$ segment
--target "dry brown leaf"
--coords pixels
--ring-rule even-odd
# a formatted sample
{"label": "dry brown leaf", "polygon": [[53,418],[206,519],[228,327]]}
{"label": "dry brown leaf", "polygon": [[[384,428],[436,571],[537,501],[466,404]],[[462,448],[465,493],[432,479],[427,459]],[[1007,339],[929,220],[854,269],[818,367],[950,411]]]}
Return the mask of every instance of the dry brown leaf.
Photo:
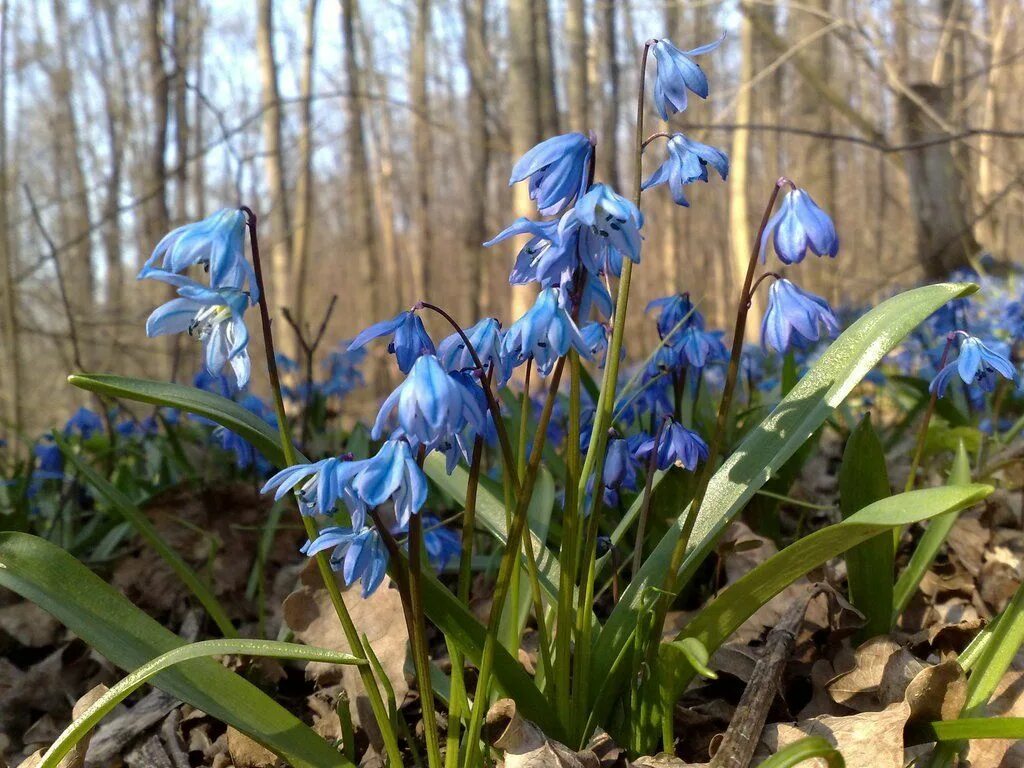
{"label": "dry brown leaf", "polygon": [[228,751],[236,768],[273,768],[281,764],[276,755],[243,733],[229,726],[227,732],[227,741]]}
{"label": "dry brown leaf", "polygon": [[990,530],[981,523],[976,514],[963,514],[955,522],[947,539],[947,545],[952,556],[972,577],[977,577],[980,573],[984,558],[985,550],[991,536]]}
{"label": "dry brown leaf", "polygon": [[[780,723],[766,726],[762,739],[772,753],[807,736],[821,736],[834,745],[843,755],[847,765],[852,768],[863,766],[874,768],[903,768],[903,731],[911,710],[908,704],[900,702],[877,712],[867,712],[844,716],[824,716],[791,724]],[[802,768],[827,768],[824,761],[816,758],[801,765]]]}
{"label": "dry brown leaf", "polygon": [[61,629],[60,623],[51,615],[33,603],[25,601],[0,608],[0,629],[21,645],[33,648],[40,648],[55,644]]}
{"label": "dry brown leaf", "polygon": [[[405,674],[408,636],[398,592],[383,585],[369,598],[362,598],[359,589],[346,589],[339,575],[339,586],[352,620],[361,636],[365,636],[378,658],[394,690],[397,703],[401,705],[409,690]],[[302,586],[287,597],[283,606],[284,620],[300,641],[310,645],[349,653],[350,647],[326,590],[314,585],[320,581],[315,571],[308,567],[302,571]],[[305,674],[323,686],[342,683],[352,699],[353,722],[365,729],[373,744],[380,744],[380,736],[357,670],[354,666],[333,665],[322,663],[308,663]]]}
{"label": "dry brown leaf", "polygon": [[834,663],[836,667],[843,670],[827,684],[827,690],[835,702],[859,711],[878,710],[881,706],[879,694],[886,668],[891,658],[902,650],[900,646],[888,636],[877,636],[866,641],[851,652],[841,653]]}
{"label": "dry brown leaf", "polygon": [[705,768],[710,764],[706,763],[688,763],[673,755],[666,753],[660,753],[653,756],[647,756],[641,757],[631,763],[636,768]]}
{"label": "dry brown leaf", "polygon": [[514,701],[510,699],[499,699],[488,711],[485,722],[485,738],[497,749],[503,751],[505,768],[600,768],[600,760],[590,751],[575,752],[564,745],[546,737],[536,725],[518,716]]}
{"label": "dry brown leaf", "polygon": [[[1024,763],[1024,741],[996,739],[970,741],[968,756],[971,766],[998,768],[1020,768]],[[996,689],[988,707],[987,714],[991,717],[1024,717],[1024,672],[1012,670],[1005,674]]]}
{"label": "dry brown leaf", "polygon": [[911,709],[910,720],[920,722],[956,719],[962,709],[966,697],[967,685],[966,676],[963,670],[955,660],[950,660],[925,669],[918,673],[906,688],[903,696]]}
{"label": "dry brown leaf", "polygon": [[836,704],[828,692],[828,684],[837,677],[832,663],[825,659],[818,659],[813,662],[810,673],[810,678],[812,689],[812,695],[810,700],[798,714],[798,720],[805,720],[824,715],[841,715],[850,713],[848,709],[840,705]]}
{"label": "dry brown leaf", "polygon": [[986,553],[986,560],[982,567],[978,581],[981,596],[987,606],[995,612],[1002,611],[1021,583],[1020,560],[1012,551],[1004,547],[996,547],[992,552]]}

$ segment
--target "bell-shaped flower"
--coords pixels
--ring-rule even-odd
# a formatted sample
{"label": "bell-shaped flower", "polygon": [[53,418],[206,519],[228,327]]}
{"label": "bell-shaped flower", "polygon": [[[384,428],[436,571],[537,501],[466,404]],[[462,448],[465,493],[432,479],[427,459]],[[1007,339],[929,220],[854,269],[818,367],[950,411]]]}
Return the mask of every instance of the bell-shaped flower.
{"label": "bell-shaped flower", "polygon": [[389,320],[379,322],[365,329],[355,337],[348,347],[349,352],[361,349],[371,340],[386,336],[393,336],[387,348],[390,354],[394,354],[400,370],[404,373],[408,373],[417,359],[424,354],[435,355],[435,347],[420,318],[415,312],[406,311]]}
{"label": "bell-shaped flower", "polygon": [[607,446],[605,463],[602,475],[603,501],[606,506],[613,507],[618,503],[620,489],[635,490],[638,486],[637,473],[638,463],[631,450],[627,440],[619,437],[612,437],[609,441]]}
{"label": "bell-shaped flower", "polygon": [[623,259],[627,258],[639,264],[642,238],[639,232],[643,225],[643,215],[635,204],[614,192],[608,185],[594,184],[559,223],[559,234],[564,240],[574,226],[581,226],[579,252],[585,266],[593,273],[607,271],[617,276],[621,274]]}
{"label": "bell-shaped flower", "polygon": [[64,436],[67,437],[74,433],[78,433],[83,439],[87,439],[94,434],[103,430],[104,424],[100,415],[83,406],[78,409],[68,420],[65,425],[63,431]]}
{"label": "bell-shaped flower", "polygon": [[209,271],[212,288],[232,288],[244,290],[247,283],[254,302],[260,298],[253,268],[244,255],[245,216],[239,208],[222,210],[200,221],[187,224],[177,228],[165,236],[158,244],[138,275],[139,279],[157,277],[154,273],[160,271],[179,274],[194,265],[201,265]]}
{"label": "bell-shaped flower", "polygon": [[365,349],[348,351],[348,342],[342,342],[339,348],[329,354],[322,364],[326,371],[326,379],[322,385],[322,393],[326,396],[344,397],[353,390],[365,385],[365,379],[359,368],[366,356]]}
{"label": "bell-shaped flower", "polygon": [[656,324],[660,339],[664,339],[671,334],[677,334],[682,330],[691,326],[695,326],[704,329],[704,318],[691,301],[689,292],[664,297],[653,300],[647,305],[645,312],[649,312],[653,309],[658,309]]}
{"label": "bell-shaped flower", "polygon": [[548,375],[558,358],[563,356],[573,347],[585,358],[590,355],[575,323],[562,304],[560,291],[556,288],[549,288],[540,292],[533,306],[509,328],[503,340],[503,351],[516,367],[531,358],[541,375]]}
{"label": "bell-shaped flower", "polygon": [[955,373],[967,386],[976,385],[983,392],[991,392],[995,387],[997,374],[1010,381],[1016,381],[1017,371],[1007,356],[996,351],[976,337],[967,335],[961,344],[958,358],[944,366],[930,384],[929,390],[939,397],[943,397],[950,381]]}
{"label": "bell-shaped flower", "polygon": [[776,253],[784,264],[798,263],[803,260],[808,249],[820,256],[836,257],[839,249],[839,241],[833,221],[814,201],[805,190],[793,189],[787,193],[779,209],[769,220],[764,231],[760,245],[762,264],[766,259],[767,242],[771,239]]}
{"label": "bell-shaped flower", "polygon": [[677,363],[683,367],[691,367],[697,369],[704,369],[709,363],[727,361],[730,355],[722,340],[722,331],[706,331],[694,324],[686,328],[680,333],[673,337],[673,341],[667,345],[675,352]]}
{"label": "bell-shaped flower", "polygon": [[568,238],[559,233],[559,219],[540,222],[522,217],[483,245],[487,248],[515,236],[523,234],[532,235],[519,252],[509,278],[510,285],[522,285],[537,281],[543,288],[558,286],[570,281],[579,264],[578,249],[578,232],[573,231]]}
{"label": "bell-shaped flower", "polygon": [[365,460],[353,462],[353,472],[349,483],[358,498],[368,506],[376,506],[392,500],[399,525],[407,526],[410,516],[421,509],[427,498],[427,484],[425,475],[413,456],[409,443],[400,439],[390,439],[385,442],[375,456]]}
{"label": "bell-shaped flower", "polygon": [[546,216],[557,213],[570,205],[576,197],[584,192],[588,181],[593,152],[593,147],[588,137],[581,133],[569,133],[548,139],[538,144],[522,156],[515,165],[509,181],[510,185],[529,179],[529,197],[535,201],[541,214]]}
{"label": "bell-shaped flower", "polygon": [[[423,514],[422,524],[423,547],[427,555],[428,560],[437,572],[441,571],[449,564],[458,559],[461,553],[461,540],[459,534],[444,525],[435,515]],[[394,531],[394,533],[407,533],[407,528],[403,527]]]}
{"label": "bell-shaped flower", "polygon": [[483,430],[484,415],[477,398],[463,384],[448,373],[435,355],[425,355],[417,359],[407,377],[383,402],[370,434],[375,440],[381,437],[393,411],[397,410],[399,435],[403,436],[414,446],[425,446],[429,451],[449,441],[468,426],[477,431]]}
{"label": "bell-shaped flower", "polygon": [[663,471],[674,465],[682,467],[690,471],[694,470],[699,462],[707,460],[709,448],[699,435],[673,420],[669,419],[657,438],[649,438],[635,448],[634,454],[638,459],[645,460],[650,456],[652,449],[657,451],[656,467]]}
{"label": "bell-shaped flower", "polygon": [[[504,385],[511,373],[511,367],[507,363],[501,352],[501,326],[497,319],[485,318],[464,332],[483,366],[492,368],[499,385]],[[461,335],[457,331],[439,343],[437,356],[448,372],[466,371],[476,369],[476,364]]]}
{"label": "bell-shaped flower", "polygon": [[275,489],[274,500],[279,500],[288,492],[294,489],[302,514],[330,515],[340,499],[348,509],[354,525],[358,528],[364,524],[367,510],[364,502],[354,494],[349,486],[349,480],[359,467],[359,462],[330,457],[316,462],[294,465],[278,472],[267,481],[261,490],[264,494]]}
{"label": "bell-shaped flower", "polygon": [[187,332],[192,338],[198,338],[203,344],[206,368],[209,373],[217,375],[226,364],[231,365],[240,389],[249,381],[251,364],[247,348],[249,336],[244,320],[244,313],[250,303],[250,296],[235,288],[208,288],[185,277],[166,273],[151,276],[177,286],[179,298],[173,299],[154,310],[145,323],[148,337]]}
{"label": "bell-shaped flower", "polygon": [[361,597],[369,597],[382,583],[389,561],[388,551],[376,529],[361,526],[349,527],[332,526],[322,529],[314,541],[307,541],[301,548],[302,553],[310,557],[329,549],[333,550],[329,560],[332,570],[341,572],[346,584],[350,586],[358,579],[362,584]]}
{"label": "bell-shaped flower", "polygon": [[[614,309],[614,302],[605,283],[600,276],[585,269],[583,286],[579,294],[578,319],[585,320],[593,314],[602,319],[610,318]],[[574,296],[575,292],[570,285],[565,288]]]}
{"label": "bell-shaped flower", "polygon": [[689,91],[703,98],[707,98],[709,92],[708,79],[693,57],[714,51],[721,43],[725,36],[716,41],[687,51],[678,50],[668,39],[657,40],[652,49],[657,63],[657,70],[653,94],[655,105],[662,119],[667,121],[671,115],[686,110]]}
{"label": "bell-shaped flower", "polygon": [[839,323],[832,310],[823,298],[803,290],[787,279],[779,278],[770,286],[767,307],[762,323],[761,335],[764,348],[770,347],[781,353],[789,351],[794,342],[798,344],[807,341],[817,341],[820,337],[820,326],[824,326],[829,335],[839,332]]}
{"label": "bell-shaped flower", "polygon": [[603,367],[604,363],[604,359],[608,346],[608,328],[604,323],[592,322],[585,325],[580,329],[580,333],[589,352],[589,356],[599,367]]}
{"label": "bell-shaped flower", "polygon": [[727,177],[729,166],[728,157],[719,149],[689,139],[681,133],[677,133],[667,140],[668,156],[662,164],[642,185],[642,190],[667,183],[675,203],[682,206],[689,206],[684,191],[684,187],[698,180],[708,182],[709,178],[707,166],[711,165],[724,181]]}

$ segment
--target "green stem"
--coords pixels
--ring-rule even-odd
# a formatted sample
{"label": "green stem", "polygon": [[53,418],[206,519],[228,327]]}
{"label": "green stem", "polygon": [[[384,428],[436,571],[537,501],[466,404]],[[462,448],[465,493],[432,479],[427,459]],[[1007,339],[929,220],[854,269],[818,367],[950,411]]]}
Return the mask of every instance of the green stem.
{"label": "green stem", "polygon": [[[905,484],[904,493],[913,490],[916,480],[916,476],[924,451],[929,426],[937,403],[938,392],[936,388],[931,392],[928,405],[926,409],[918,436],[908,476]],[[955,332],[948,334],[946,343],[940,363],[939,370],[945,367],[952,344],[956,336]],[[899,528],[895,533],[898,537]]]}
{"label": "green stem", "polygon": [[419,514],[413,514],[409,524],[409,594],[413,633],[412,640],[413,655],[421,698],[421,707],[427,747],[428,765],[432,768],[441,768],[442,763],[436,718],[434,697],[430,673],[430,661],[425,629],[425,608],[422,595],[422,560],[423,546],[422,519]]}
{"label": "green stem", "polygon": [[631,580],[635,580],[642,564],[643,552],[643,545],[650,508],[654,476],[657,469],[658,447],[668,421],[667,416],[662,422],[654,439],[654,446],[648,459],[647,471],[632,560]]}
{"label": "green stem", "polygon": [[[257,286],[267,368],[285,463],[290,466],[296,464],[296,454],[291,438],[287,414],[285,410],[273,339],[272,326],[260,259],[256,215],[250,208],[242,207],[249,230],[251,251]],[[359,673],[382,737],[389,762],[392,768],[402,765],[401,752],[385,706],[372,671],[368,665],[360,665]],[[343,629],[352,654],[365,661],[366,657],[357,631],[345,604],[326,553],[319,553],[315,558],[317,568]],[[314,521],[300,512],[300,517],[309,541],[316,540],[318,530]]]}
{"label": "green stem", "polygon": [[492,601],[481,659],[478,682],[466,735],[465,768],[475,768],[483,719],[486,710],[501,617],[508,593],[512,569],[518,566],[518,556],[521,550],[521,540],[527,521],[527,511],[541,462],[548,427],[565,361],[564,357],[559,359],[553,372],[549,391],[538,423],[524,480],[517,498],[515,511],[500,565]]}

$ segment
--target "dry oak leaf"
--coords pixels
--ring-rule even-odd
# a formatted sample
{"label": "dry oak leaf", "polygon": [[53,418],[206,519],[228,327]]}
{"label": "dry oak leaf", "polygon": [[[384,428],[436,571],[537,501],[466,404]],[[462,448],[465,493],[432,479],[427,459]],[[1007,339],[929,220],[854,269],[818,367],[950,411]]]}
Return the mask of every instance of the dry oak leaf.
{"label": "dry oak leaf", "polygon": [[485,738],[497,749],[503,752],[505,768],[600,768],[600,762],[596,755],[588,750],[576,752],[562,744],[546,737],[536,725],[518,715],[514,701],[510,699],[499,699],[488,711],[485,722]]}
{"label": "dry oak leaf", "polygon": [[859,711],[877,710],[883,707],[879,695],[885,674],[886,668],[893,656],[902,652],[900,645],[887,636],[877,636],[864,642],[853,651],[841,653],[834,663],[837,668],[843,670],[827,684],[827,690],[835,702]]}
{"label": "dry oak leaf", "polygon": [[[970,742],[968,757],[970,764],[976,768],[1020,768],[1024,763],[1024,741],[1004,739],[985,739]],[[1024,717],[1024,672],[1017,670],[1010,670],[1004,675],[988,704],[987,715],[991,717]]]}
{"label": "dry oak leaf", "polygon": [[[89,744],[91,733],[87,733],[58,764],[58,768],[83,768]],[[91,689],[78,700],[72,709],[72,721],[85,713],[108,689],[106,685],[100,684]],[[41,763],[45,750],[41,749],[31,755],[19,765],[19,768],[34,768]]]}
{"label": "dry oak leaf", "polygon": [[276,755],[246,735],[229,726],[227,732],[227,739],[228,751],[236,768],[272,768],[281,765]]}

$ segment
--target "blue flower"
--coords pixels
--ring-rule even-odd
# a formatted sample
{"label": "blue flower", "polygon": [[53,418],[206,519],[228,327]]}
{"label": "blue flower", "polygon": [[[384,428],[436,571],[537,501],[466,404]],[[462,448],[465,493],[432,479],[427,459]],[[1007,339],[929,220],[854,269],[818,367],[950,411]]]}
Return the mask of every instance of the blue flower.
{"label": "blue flower", "polygon": [[721,43],[725,36],[714,42],[688,51],[682,51],[677,48],[667,39],[658,40],[653,47],[653,53],[657,62],[657,71],[653,94],[656,107],[663,120],[668,120],[670,115],[684,111],[688,102],[688,91],[707,99],[709,88],[707,78],[693,57],[715,50]]}
{"label": "blue flower", "polygon": [[978,385],[982,392],[991,392],[995,386],[997,374],[1010,381],[1015,381],[1017,377],[1017,370],[1006,356],[995,351],[976,337],[965,334],[964,340],[961,344],[958,358],[942,368],[930,384],[929,390],[942,398],[953,375],[957,374],[966,385]]}
{"label": "blue flower", "polygon": [[379,439],[390,416],[397,406],[400,433],[414,446],[425,446],[429,451],[449,441],[468,425],[477,431],[482,430],[484,416],[477,399],[467,386],[447,373],[435,355],[425,355],[416,360],[407,378],[384,401],[372,428],[371,437]]}
{"label": "blue flower", "polygon": [[32,474],[33,481],[64,478],[64,459],[63,454],[59,447],[52,441],[52,437],[46,436],[33,447],[33,453],[38,463]]}
{"label": "blue flower", "polygon": [[586,271],[584,275],[584,283],[579,298],[578,316],[581,320],[585,320],[591,316],[594,311],[598,317],[607,319],[613,314],[614,302],[604,282],[599,275]]}
{"label": "blue flower", "polygon": [[577,229],[564,234],[559,231],[559,220],[537,222],[524,217],[520,217],[492,239],[484,243],[484,247],[490,247],[512,237],[523,234],[532,235],[519,252],[509,278],[510,284],[517,286],[537,281],[543,288],[554,287],[567,283],[571,280],[580,263],[578,252],[579,238]]}
{"label": "blue flower", "polygon": [[400,526],[407,526],[410,517],[421,509],[427,498],[427,484],[425,475],[413,456],[410,446],[406,441],[393,439],[385,442],[377,454],[369,459],[353,462],[350,485],[360,501],[371,506],[377,506],[391,500],[394,504],[396,517]]}
{"label": "blue flower", "polygon": [[268,480],[261,490],[264,494],[276,488],[274,499],[279,500],[290,490],[303,483],[295,492],[302,514],[330,515],[339,500],[343,500],[348,508],[354,525],[358,528],[365,524],[366,504],[352,492],[349,482],[362,463],[331,457],[313,463],[299,464],[280,471]]}
{"label": "blue flower", "polygon": [[637,476],[638,463],[631,450],[627,440],[619,437],[614,437],[609,440],[607,447],[605,464],[602,475],[603,497],[604,504],[609,507],[615,507],[618,503],[620,489],[634,490],[638,487]]}
{"label": "blue flower", "polygon": [[573,227],[581,225],[579,249],[583,262],[591,272],[598,273],[606,270],[617,276],[621,273],[623,258],[628,258],[635,263],[639,263],[642,237],[639,232],[643,225],[643,215],[635,204],[614,192],[609,186],[600,183],[593,185],[568,213],[559,221],[559,237],[564,241]]}
{"label": "blue flower", "polygon": [[198,389],[218,394],[228,399],[233,399],[239,390],[237,384],[226,376],[220,373],[211,373],[204,368],[198,371],[193,378],[193,386]]}
{"label": "blue flower", "polygon": [[839,240],[832,220],[814,201],[808,193],[800,189],[792,189],[785,197],[778,211],[769,219],[760,244],[762,262],[766,261],[766,248],[770,236],[776,253],[785,264],[800,263],[804,258],[808,248],[817,255],[835,257],[839,248]]}
{"label": "blue flower", "polygon": [[656,323],[660,339],[664,339],[670,334],[686,328],[692,325],[704,329],[704,318],[696,309],[690,298],[689,293],[682,293],[653,300],[647,306],[644,312],[649,312],[653,309],[660,310]]}
{"label": "blue flower", "polygon": [[649,438],[635,448],[635,455],[640,459],[645,459],[650,456],[652,450],[657,450],[657,468],[663,471],[674,465],[680,466],[690,471],[694,470],[700,461],[705,461],[708,457],[708,446],[698,434],[686,428],[673,420],[669,420],[662,430],[656,447],[654,438]]}
{"label": "blue flower", "polygon": [[322,393],[328,397],[332,396],[343,397],[356,388],[365,385],[365,380],[362,373],[358,367],[363,361],[366,355],[365,349],[347,351],[348,342],[343,342],[339,349],[329,354],[322,364],[327,369],[326,380],[322,386]]}
{"label": "blue flower", "polygon": [[721,150],[689,139],[680,132],[670,137],[667,143],[668,156],[662,164],[642,185],[642,190],[667,183],[675,203],[682,206],[689,206],[683,187],[698,180],[708,182],[709,178],[707,168],[709,164],[717,171],[723,181],[727,178],[729,165],[728,157]]}
{"label": "blue flower", "polygon": [[509,183],[511,185],[529,178],[529,197],[536,202],[540,213],[545,216],[557,213],[572,203],[574,199],[584,191],[588,181],[590,164],[592,160],[593,148],[589,138],[581,133],[570,133],[548,139],[535,146],[522,156],[513,168]]}
{"label": "blue flower", "polygon": [[558,288],[549,288],[540,292],[533,306],[509,328],[503,340],[503,352],[517,366],[532,358],[537,369],[544,376],[550,372],[558,358],[564,356],[570,348],[576,348],[582,357],[588,357],[589,353],[576,325],[561,303],[561,294]]}
{"label": "blue flower", "polygon": [[242,290],[248,284],[254,303],[259,297],[254,271],[244,255],[244,239],[245,217],[240,209],[223,209],[205,219],[179,227],[168,234],[160,241],[138,275],[139,279],[150,277],[160,278],[156,273],[162,271],[177,274],[182,272],[192,265],[202,265],[210,272],[211,286],[215,288],[231,288]]}
{"label": "blue flower", "polygon": [[161,273],[157,278],[177,286],[180,298],[173,299],[154,310],[147,320],[146,331],[149,337],[186,332],[191,336],[200,339],[204,348],[206,369],[212,374],[218,374],[226,364],[231,364],[239,388],[245,387],[250,375],[250,360],[247,348],[249,337],[243,316],[250,302],[250,295],[233,288],[210,289],[184,277]]}
{"label": "blue flower", "polygon": [[342,573],[345,583],[350,586],[359,579],[362,584],[361,594],[363,598],[369,597],[382,583],[389,561],[388,551],[376,529],[359,526],[355,528],[334,526],[322,529],[315,540],[306,542],[301,549],[302,553],[310,557],[329,549],[333,549],[330,559],[331,568]]}
{"label": "blue flower", "polygon": [[461,553],[461,541],[459,535],[451,529],[442,525],[440,520],[436,516],[424,514],[422,522],[423,544],[429,561],[436,571],[440,572],[450,563],[458,558]]}
{"label": "blue flower", "polygon": [[100,415],[83,406],[78,409],[68,420],[64,426],[63,433],[65,437],[69,436],[76,431],[83,439],[87,439],[95,433],[102,431],[104,426],[103,421]]}
{"label": "blue flower", "polygon": [[692,367],[698,369],[703,369],[710,363],[728,360],[730,354],[722,341],[723,332],[719,331],[705,331],[695,323],[686,328],[666,346],[671,348],[674,352],[677,365],[684,367]]}
{"label": "blue flower", "polygon": [[408,373],[419,356],[426,354],[435,354],[435,348],[418,315],[411,311],[406,311],[389,320],[379,322],[363,330],[348,346],[349,352],[361,349],[370,341],[380,337],[394,335],[388,346],[388,351],[395,355],[400,369],[403,373]]}
{"label": "blue flower", "polygon": [[[236,467],[241,470],[253,468],[259,476],[264,476],[271,470],[271,465],[255,447],[245,439],[223,426],[217,426],[213,433],[224,450],[233,453],[236,458]],[[255,395],[249,394],[240,401],[240,405],[253,414],[276,429],[277,421],[275,413],[264,401]]]}
{"label": "blue flower", "polygon": [[599,367],[603,367],[604,363],[604,358],[608,345],[608,328],[605,324],[597,322],[592,322],[583,326],[580,330],[581,336],[589,352],[589,356]]}
{"label": "blue flower", "polygon": [[[503,356],[501,350],[501,325],[495,318],[484,318],[470,328],[465,333],[482,364],[486,367],[490,365],[494,370],[499,386],[504,385],[511,374],[511,367]],[[477,366],[461,335],[457,331],[439,343],[437,356],[445,368],[450,372],[474,370]]]}
{"label": "blue flower", "polygon": [[769,287],[768,304],[762,323],[762,344],[766,349],[770,347],[781,353],[786,353],[794,342],[815,341],[820,338],[819,326],[823,324],[830,335],[839,331],[839,324],[832,310],[824,299],[809,292],[804,291],[787,279],[779,278]]}

